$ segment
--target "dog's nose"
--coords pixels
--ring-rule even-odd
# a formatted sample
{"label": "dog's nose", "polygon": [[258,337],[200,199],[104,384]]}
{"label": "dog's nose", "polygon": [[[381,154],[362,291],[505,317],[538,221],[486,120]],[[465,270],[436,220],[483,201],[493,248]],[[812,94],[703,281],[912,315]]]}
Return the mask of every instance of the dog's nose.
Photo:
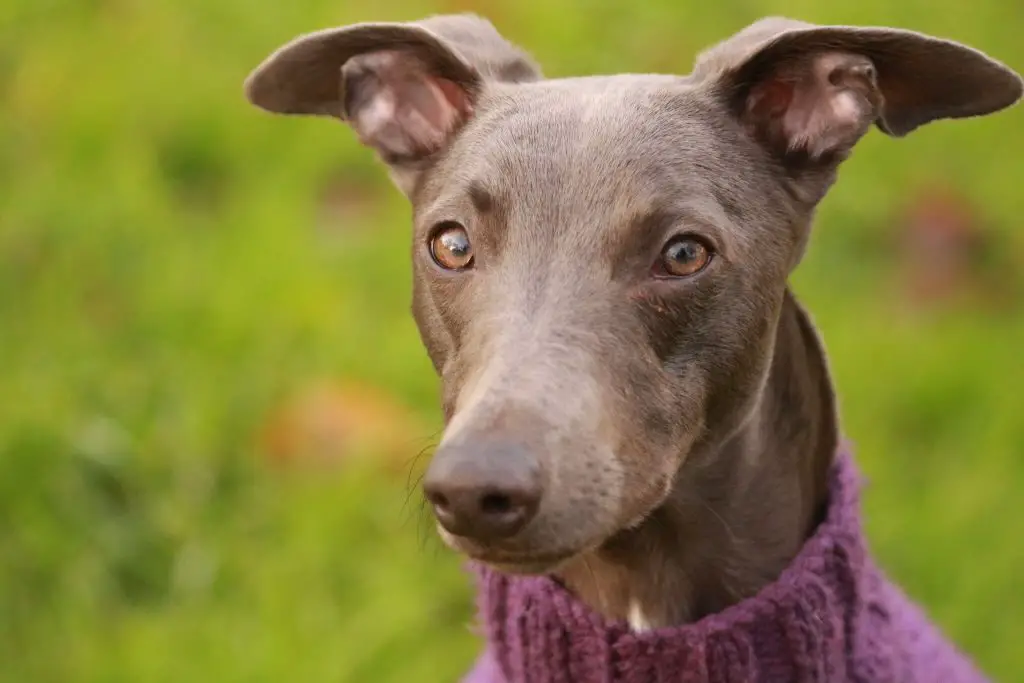
{"label": "dog's nose", "polygon": [[480,541],[496,540],[510,537],[522,530],[537,513],[542,493],[540,470],[536,457],[520,447],[504,444],[482,444],[441,447],[434,456],[424,480],[424,492],[442,526],[452,534]]}

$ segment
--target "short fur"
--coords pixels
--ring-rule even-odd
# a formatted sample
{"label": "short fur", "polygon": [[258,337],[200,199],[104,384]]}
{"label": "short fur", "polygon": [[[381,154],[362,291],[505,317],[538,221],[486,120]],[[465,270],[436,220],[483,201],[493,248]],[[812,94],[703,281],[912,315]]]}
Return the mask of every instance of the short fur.
{"label": "short fur", "polygon": [[[814,212],[854,145],[873,126],[899,137],[932,120],[986,115],[1014,104],[1021,97],[1021,79],[1004,65],[966,46],[904,30],[814,25],[781,18],[761,20],[701,55],[689,76],[627,75],[545,80],[532,60],[478,17],[457,14],[406,24],[361,24],[300,37],[271,55],[245,83],[249,100],[270,112],[333,116],[346,122],[379,154],[414,207],[414,317],[442,383],[446,429],[425,481],[449,545],[507,572],[552,574],[605,616],[629,620],[638,629],[688,622],[737,602],[776,578],[815,527],[825,501],[826,475],[839,437],[836,407],[824,351],[813,325],[787,288],[787,278],[803,255]],[[664,278],[651,272],[665,243],[682,234],[694,236],[714,252],[708,267],[690,278]],[[439,227],[461,224],[474,249],[471,269],[443,270],[432,259],[429,245]]]}

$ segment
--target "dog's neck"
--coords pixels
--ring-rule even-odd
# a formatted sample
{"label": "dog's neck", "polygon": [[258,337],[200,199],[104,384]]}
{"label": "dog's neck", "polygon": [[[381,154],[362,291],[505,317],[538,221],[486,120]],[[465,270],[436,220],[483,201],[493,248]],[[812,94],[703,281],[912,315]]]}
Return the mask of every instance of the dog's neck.
{"label": "dog's neck", "polygon": [[754,593],[777,578],[815,526],[826,501],[827,473],[838,440],[835,401],[823,349],[809,318],[787,290],[782,307],[767,384],[750,418],[730,439],[684,464],[667,502],[639,526],[622,533],[598,550],[581,556],[560,569],[556,576],[582,599],[609,618],[627,620],[637,630],[686,623],[722,609]]}

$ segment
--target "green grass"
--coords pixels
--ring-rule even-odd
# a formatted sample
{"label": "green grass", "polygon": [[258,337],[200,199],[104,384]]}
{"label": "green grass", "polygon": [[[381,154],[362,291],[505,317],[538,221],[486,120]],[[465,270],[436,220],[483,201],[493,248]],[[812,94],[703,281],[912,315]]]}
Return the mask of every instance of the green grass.
{"label": "green grass", "polygon": [[[696,51],[763,14],[780,13],[823,22],[903,25],[971,43],[1024,70],[1023,8],[1006,0],[863,2],[828,10],[810,0],[616,3],[486,1],[361,3],[230,0],[7,0],[0,8],[0,537],[0,681],[454,681],[480,646],[471,630],[471,593],[458,561],[436,542],[404,474],[439,424],[436,383],[409,316],[408,209],[367,152],[337,123],[267,117],[246,106],[240,81],[271,49],[300,32],[358,20],[415,18],[438,11],[477,9],[537,56],[550,75],[634,70],[687,71]],[[1024,122],[1020,108],[991,119],[934,125],[897,142],[874,132],[865,140],[821,210],[812,247],[793,284],[822,327],[840,391],[845,428],[872,483],[865,497],[870,537],[882,564],[998,679],[1015,681],[1024,667],[1023,521],[1018,502],[1024,483],[1024,328],[1022,194]],[[919,311],[900,298],[894,230],[909,192],[932,181],[961,187],[1011,268],[1002,282],[1012,304],[997,311],[963,304]],[[377,452],[353,453],[339,469],[273,466],[260,431],[281,400],[323,380],[367,383],[382,388],[421,421],[399,463],[382,466]]]}

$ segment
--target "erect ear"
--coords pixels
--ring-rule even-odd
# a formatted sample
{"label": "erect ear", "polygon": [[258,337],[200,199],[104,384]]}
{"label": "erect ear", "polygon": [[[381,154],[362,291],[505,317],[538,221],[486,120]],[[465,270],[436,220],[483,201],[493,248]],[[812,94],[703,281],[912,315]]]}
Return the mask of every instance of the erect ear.
{"label": "erect ear", "polygon": [[835,163],[844,158],[873,123],[890,136],[900,137],[936,119],[972,117],[992,113],[1016,103],[1022,94],[1022,79],[1011,69],[976,50],[954,42],[900,29],[814,25],[778,17],[763,19],[699,56],[693,74],[694,80],[719,88],[745,127],[758,141],[787,161],[803,164]]}
{"label": "erect ear", "polygon": [[437,16],[413,23],[364,23],[300,36],[272,53],[245,81],[246,98],[257,107],[278,114],[333,116],[350,124],[364,144],[374,148],[395,173],[396,182],[408,193],[418,172],[433,155],[447,146],[462,124],[471,116],[478,95],[487,81],[521,82],[541,79],[540,71],[526,54],[505,40],[489,22],[472,14]]}

